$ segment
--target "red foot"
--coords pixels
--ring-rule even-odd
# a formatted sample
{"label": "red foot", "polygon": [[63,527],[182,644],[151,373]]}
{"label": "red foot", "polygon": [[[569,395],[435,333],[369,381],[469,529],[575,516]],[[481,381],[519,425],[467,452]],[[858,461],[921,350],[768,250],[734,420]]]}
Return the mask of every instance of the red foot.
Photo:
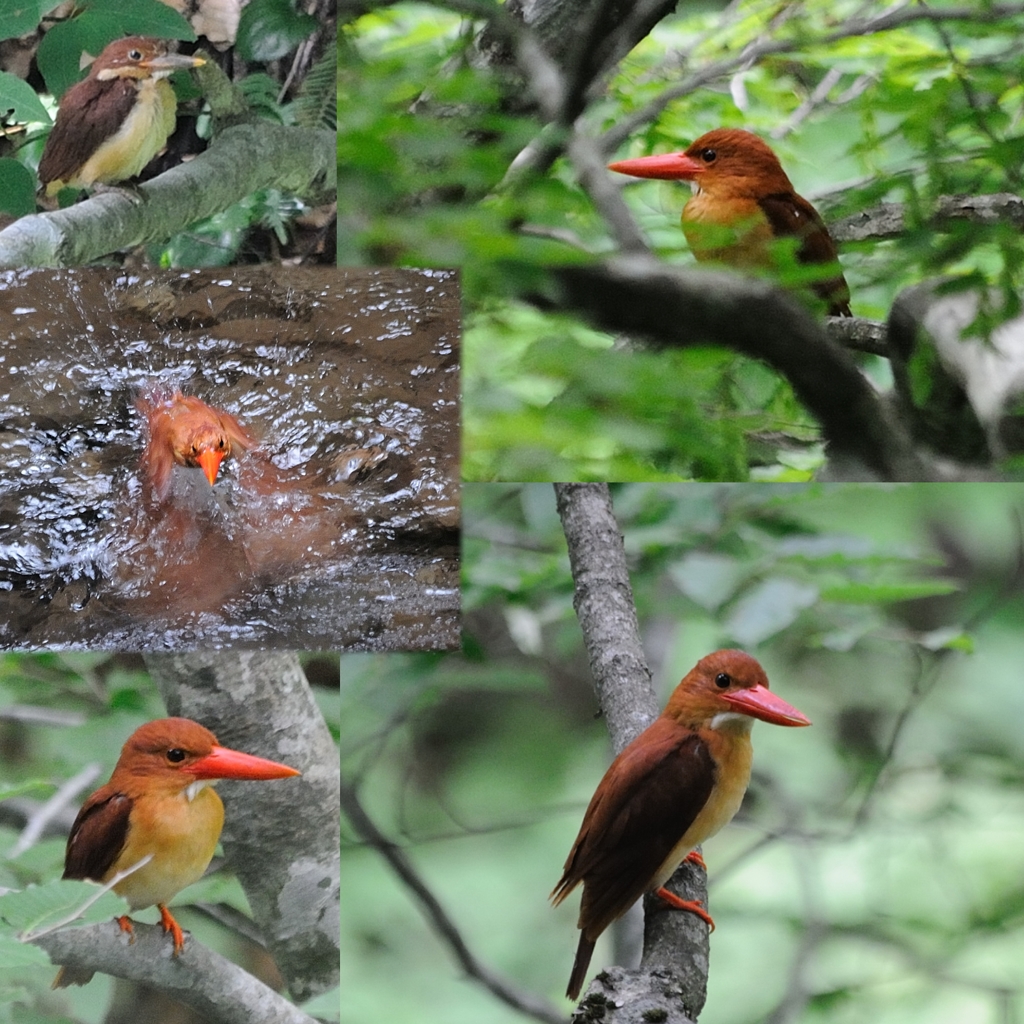
{"label": "red foot", "polygon": [[135,942],[133,923],[130,918],[126,916],[120,916],[115,919],[120,929],[124,932],[128,934],[130,944]]}
{"label": "red foot", "polygon": [[696,850],[693,850],[684,857],[684,862],[689,862],[695,864],[707,873],[707,868],[701,853]]}
{"label": "red foot", "polygon": [[174,950],[173,955],[178,956],[183,951],[184,941],[184,936],[182,930],[168,909],[164,904],[157,904],[161,915],[161,921],[164,931],[172,935],[174,943]]}
{"label": "red foot", "polygon": [[715,928],[714,921],[698,901],[690,901],[684,900],[662,887],[656,890],[654,894],[672,908],[692,912],[702,919],[709,927],[712,932]]}

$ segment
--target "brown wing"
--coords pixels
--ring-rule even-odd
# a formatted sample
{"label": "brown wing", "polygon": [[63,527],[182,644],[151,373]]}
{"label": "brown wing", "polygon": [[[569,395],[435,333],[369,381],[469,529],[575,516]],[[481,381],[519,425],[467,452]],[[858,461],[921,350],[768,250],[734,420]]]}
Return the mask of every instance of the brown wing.
{"label": "brown wing", "polygon": [[[838,257],[836,248],[821,217],[810,203],[794,192],[772,194],[759,199],[758,203],[765,215],[776,237],[795,237],[801,240],[801,245],[797,252],[797,259],[804,263],[838,263]],[[841,272],[837,277],[815,282],[812,287],[816,294],[828,303],[830,315],[852,316],[849,306],[849,289]]]}
{"label": "brown wing", "polygon": [[667,718],[660,718],[615,759],[593,797],[552,898],[557,905],[582,881],[584,886],[579,925],[589,940],[594,941],[612,921],[625,912],[649,887],[655,875],[708,800],[715,782],[715,764],[707,747],[696,734]]}
{"label": "brown wing", "polygon": [[67,181],[72,179],[88,158],[123,123],[136,99],[136,87],[133,80],[118,79],[102,82],[93,78],[87,78],[68,89],[64,95],[38,167],[38,176],[43,185],[56,181]]}
{"label": "brown wing", "polygon": [[63,878],[102,881],[113,866],[125,844],[129,827],[129,817],[132,806],[131,798],[112,788],[109,783],[92,794],[80,810],[72,827],[67,844]]}

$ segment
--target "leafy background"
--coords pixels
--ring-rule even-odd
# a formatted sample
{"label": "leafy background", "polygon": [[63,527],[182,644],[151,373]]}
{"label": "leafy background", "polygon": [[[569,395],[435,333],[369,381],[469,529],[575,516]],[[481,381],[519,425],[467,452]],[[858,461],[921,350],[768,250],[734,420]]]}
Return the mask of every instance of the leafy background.
{"label": "leafy background", "polygon": [[[485,12],[488,6],[440,1],[432,5],[401,3],[375,9],[343,25],[340,40],[339,133],[340,261],[463,267],[467,306],[465,347],[466,477],[473,480],[805,479],[823,460],[816,426],[794,399],[788,384],[763,366],[716,348],[666,352],[624,351],[576,318],[544,314],[524,299],[545,294],[544,268],[612,254],[614,238],[563,157],[546,174],[516,175],[509,170],[526,145],[553,133],[525,108],[523,85],[506,87],[475,52],[482,21],[465,20],[445,7]],[[910,225],[901,238],[841,246],[856,316],[884,320],[896,294],[906,285],[942,274],[995,286],[1008,312],[1017,310],[1022,262],[1018,228],[1006,223],[964,223],[942,234],[922,226],[934,200],[942,194],[1019,193],[1022,162],[1020,45],[1024,5],[944,1],[898,7],[847,0],[744,1],[683,3],[598,83],[576,128],[596,141],[607,159],[678,150],[709,129],[723,125],[749,128],[769,140],[797,187],[831,222],[888,198],[908,204]],[[621,181],[628,203],[655,251],[671,262],[691,263],[677,220],[689,190],[677,183]],[[891,383],[887,361],[871,356],[865,368],[883,388]],[[859,26],[896,9],[891,28],[870,32]]]}
{"label": "leafy background", "polygon": [[[700,656],[722,645],[742,645],[762,661],[777,692],[808,714],[815,726],[801,731],[756,726],[754,778],[738,819],[705,847],[716,932],[711,937],[710,992],[702,1024],[773,1022],[1010,1022],[1024,1011],[1020,966],[1024,935],[1024,733],[1024,692],[1020,686],[1022,490],[1018,485],[941,486],[688,485],[615,486],[612,494],[625,539],[645,647],[663,699]],[[541,995],[568,1017],[563,992],[575,946],[576,896],[555,912],[547,902],[588,800],[612,755],[596,708],[572,600],[567,560],[551,489],[542,485],[486,485],[466,488],[465,655],[427,657],[345,657],[342,666],[341,739],[343,778],[358,783],[363,805],[384,832],[399,843],[481,960],[524,992]],[[383,861],[343,823],[342,1021],[499,1022],[524,1019],[465,977]],[[606,937],[595,954],[594,966],[621,960]]]}
{"label": "leafy background", "polygon": [[[157,992],[98,973],[86,987],[49,991],[56,969],[42,950],[18,942],[19,933],[49,913],[51,922],[66,915],[97,887],[85,883],[60,881],[68,828],[83,798],[108,779],[124,741],[142,723],[168,714],[139,656],[61,653],[15,654],[0,655],[0,1022],[74,1021],[88,1024],[122,1018],[153,1024],[159,1022],[198,1023],[199,1018]],[[200,941],[236,961],[270,985],[282,986],[270,957],[193,905],[220,904],[249,916],[248,904],[239,883],[222,867],[188,888],[171,904],[177,920]],[[14,849],[30,815],[63,783],[91,763],[100,769],[98,778],[66,806],[63,815],[53,820],[41,838],[19,853]],[[337,657],[305,656],[304,665],[319,706],[334,736],[338,735]],[[100,921],[128,912],[126,902],[109,893],[87,913],[87,921]],[[337,990],[308,1003],[306,1009],[326,1020],[337,1019]],[[154,907],[132,915],[150,924],[160,919]]]}

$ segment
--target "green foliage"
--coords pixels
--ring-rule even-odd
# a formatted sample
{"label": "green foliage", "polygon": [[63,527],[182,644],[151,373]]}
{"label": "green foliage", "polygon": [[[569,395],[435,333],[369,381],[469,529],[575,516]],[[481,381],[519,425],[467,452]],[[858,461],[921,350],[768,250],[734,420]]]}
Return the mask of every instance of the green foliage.
{"label": "green foliage", "polygon": [[252,0],[242,11],[239,23],[236,44],[240,53],[245,60],[255,62],[266,62],[282,58],[292,51],[318,27],[317,18],[297,11],[292,0]]}
{"label": "green foliage", "polygon": [[35,180],[31,172],[18,161],[11,159],[0,159],[0,210],[16,218],[35,211]]}
{"label": "green foliage", "polygon": [[[729,379],[693,384],[680,403],[686,420],[699,408],[698,430],[682,429],[665,411],[660,382],[645,359],[625,356],[607,371],[617,382],[614,394],[595,386],[594,349],[583,326],[523,311],[519,300],[545,292],[544,267],[601,257],[614,249],[613,239],[564,156],[539,173],[518,173],[514,164],[530,144],[552,139],[550,127],[514,112],[524,84],[507,84],[469,57],[480,26],[435,7],[400,2],[372,12],[344,27],[339,43],[339,158],[342,262],[460,265],[471,320],[465,338],[468,478],[473,479],[785,478],[814,469],[816,431],[783,385],[738,396]],[[906,203],[909,227],[900,239],[844,244],[842,258],[857,315],[883,320],[900,288],[941,274],[994,285],[1003,296],[1001,318],[1012,312],[1022,285],[1020,231],[1012,225],[965,222],[938,233],[926,224],[941,195],[1020,192],[1024,136],[1018,131],[1023,72],[1015,50],[1024,16],[985,10],[954,20],[934,20],[911,8],[887,31],[867,30],[875,14],[854,0],[798,0],[781,17],[776,3],[682,5],[623,60],[579,120],[578,129],[596,140],[608,159],[678,150],[711,127],[740,125],[763,135],[775,149],[799,192],[814,201],[829,222],[886,200]],[[631,182],[622,193],[655,252],[670,262],[691,262],[677,221],[688,190],[679,183]],[[539,373],[536,354],[557,333],[564,339],[551,374]],[[590,402],[591,415],[579,414],[575,395]],[[666,356],[662,381],[678,370]],[[886,367],[871,369],[884,382]]]}

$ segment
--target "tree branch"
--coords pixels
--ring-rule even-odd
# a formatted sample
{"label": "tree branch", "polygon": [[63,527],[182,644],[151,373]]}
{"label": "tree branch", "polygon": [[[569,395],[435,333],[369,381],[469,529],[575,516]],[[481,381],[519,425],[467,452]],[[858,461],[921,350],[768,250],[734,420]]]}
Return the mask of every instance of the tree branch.
{"label": "tree branch", "polygon": [[152,654],[145,659],[171,713],[201,720],[228,746],[290,764],[304,772],[301,779],[287,780],[289,785],[221,781],[218,786],[226,807],[223,844],[270,950],[296,999],[303,1000],[337,986],[339,978],[340,908],[339,898],[340,770],[336,748],[294,653],[196,653],[170,655]]}
{"label": "tree branch", "polygon": [[844,470],[850,475],[873,475],[886,480],[930,480],[937,474],[915,450],[904,427],[886,407],[846,353],[829,341],[820,324],[787,294],[765,282],[719,271],[674,268],[642,255],[615,258],[600,265],[560,268],[550,272],[558,287],[553,295],[533,298],[540,307],[579,311],[604,330],[646,335],[662,346],[681,347],[712,343],[725,345],[746,355],[764,360],[788,378],[797,396],[820,423],[833,457],[852,461]]}
{"label": "tree branch", "polygon": [[156,986],[199,1013],[212,1024],[315,1024],[314,1020],[236,964],[188,937],[181,955],[173,958],[170,940],[159,926],[135,923],[134,928],[135,941],[131,943],[115,922],[62,930],[32,940],[49,954],[54,963],[86,972],[99,971],[130,980]]}
{"label": "tree branch", "polygon": [[124,188],[105,191],[67,209],[22,217],[0,233],[0,267],[42,266],[55,267],[87,263],[110,253],[172,236],[191,224],[219,213],[257,190],[271,187],[294,193],[314,205],[335,200],[337,174],[335,136],[331,132],[261,123],[235,126],[218,135],[204,153],[137,187],[134,193]]}
{"label": "tree branch", "polygon": [[[1024,230],[1024,199],[1009,192],[977,196],[956,195],[939,197],[931,214],[925,223],[930,227],[940,231],[959,221],[988,224],[997,223],[1009,223]],[[897,202],[885,202],[832,223],[829,230],[835,240],[841,242],[890,239],[902,237],[907,229],[906,206]]]}
{"label": "tree branch", "polygon": [[352,827],[360,837],[378,851],[418,902],[427,921],[450,950],[467,975],[479,982],[505,1004],[546,1024],[564,1024],[564,1015],[548,1001],[517,988],[482,963],[472,952],[453,921],[416,871],[405,852],[381,833],[362,806],[354,787],[345,784],[341,785],[341,804]]}

